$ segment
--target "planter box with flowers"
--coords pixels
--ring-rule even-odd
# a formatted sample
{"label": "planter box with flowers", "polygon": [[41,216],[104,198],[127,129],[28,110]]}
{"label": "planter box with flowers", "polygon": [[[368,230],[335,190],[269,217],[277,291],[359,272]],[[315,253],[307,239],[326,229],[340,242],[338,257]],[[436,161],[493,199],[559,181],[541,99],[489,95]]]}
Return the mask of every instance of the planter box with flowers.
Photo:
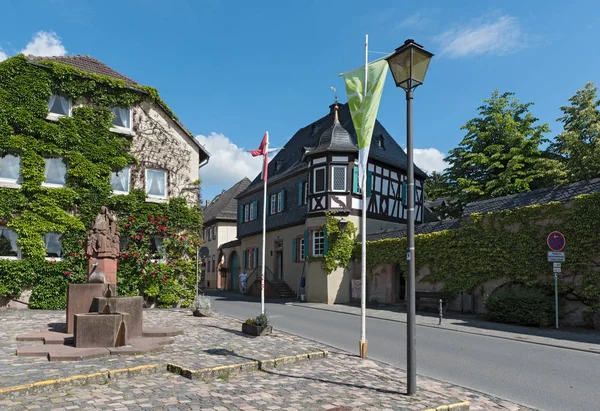
{"label": "planter box with flowers", "polygon": [[190,306],[190,308],[194,316],[199,317],[211,317],[213,314],[211,308],[211,303],[209,297],[200,293],[194,301]]}
{"label": "planter box with flowers", "polygon": [[270,323],[266,314],[261,314],[254,319],[250,317],[246,322],[242,324],[242,331],[243,333],[255,336],[262,336],[267,335],[272,333],[272,326],[268,324]]}

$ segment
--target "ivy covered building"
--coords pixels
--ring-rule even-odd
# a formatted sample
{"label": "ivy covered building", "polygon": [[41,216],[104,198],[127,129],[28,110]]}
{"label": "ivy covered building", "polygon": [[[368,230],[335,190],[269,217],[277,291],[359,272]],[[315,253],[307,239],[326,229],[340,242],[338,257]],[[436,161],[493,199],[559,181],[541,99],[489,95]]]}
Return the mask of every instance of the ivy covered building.
{"label": "ivy covered building", "polygon": [[[332,104],[325,116],[297,131],[269,164],[267,204],[263,204],[263,186],[260,174],[238,197],[237,240],[221,245],[229,286],[236,289],[240,270],[244,270],[249,276],[249,292],[259,291],[251,285],[260,277],[260,264],[262,240],[262,214],[265,206],[267,211],[266,268],[267,294],[297,296],[303,277],[307,300],[314,302],[341,303],[350,301],[352,273],[340,266],[348,266],[363,205],[358,183],[358,146],[354,128],[347,104]],[[367,183],[367,233],[406,226],[407,209],[405,204],[406,154],[378,120],[375,124],[369,156]],[[423,196],[423,183],[427,175],[415,166],[416,190],[416,222],[421,223],[424,217]],[[348,224],[345,230],[340,229],[340,218]]]}
{"label": "ivy covered building", "polygon": [[101,206],[106,205],[119,216],[122,255],[119,264],[119,294],[144,295],[149,303],[170,306],[193,297],[188,278],[194,270],[188,251],[198,242],[202,221],[199,205],[199,168],[209,160],[209,155],[151,87],[143,86],[89,56],[37,57],[19,55],[0,63],[0,303],[16,306],[28,300],[32,308],[63,308],[67,283],[86,281],[87,268],[83,248],[85,233]]}

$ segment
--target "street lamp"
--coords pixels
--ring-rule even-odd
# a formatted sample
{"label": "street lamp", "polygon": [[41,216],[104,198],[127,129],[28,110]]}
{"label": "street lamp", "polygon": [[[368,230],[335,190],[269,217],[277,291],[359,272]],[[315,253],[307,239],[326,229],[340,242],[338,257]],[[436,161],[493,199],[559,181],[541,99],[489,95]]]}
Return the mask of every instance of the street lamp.
{"label": "street lamp", "polygon": [[411,39],[409,39],[390,56],[386,58],[393,76],[396,86],[405,90],[407,103],[407,194],[408,211],[407,216],[408,221],[407,250],[408,269],[407,282],[408,294],[407,321],[407,395],[414,395],[416,391],[416,347],[415,324],[415,255],[414,234],[415,206],[413,142],[412,108],[413,90],[423,83],[427,70],[433,54],[425,50]]}
{"label": "street lamp", "polygon": [[348,225],[348,221],[347,221],[343,218],[341,218],[338,222],[338,226],[341,232],[345,232],[346,229]]}

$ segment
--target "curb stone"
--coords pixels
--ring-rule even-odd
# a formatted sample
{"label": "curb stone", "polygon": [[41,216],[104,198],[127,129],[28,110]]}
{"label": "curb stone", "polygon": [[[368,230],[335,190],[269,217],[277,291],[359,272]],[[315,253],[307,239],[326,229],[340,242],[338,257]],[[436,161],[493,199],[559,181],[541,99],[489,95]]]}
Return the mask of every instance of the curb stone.
{"label": "curb stone", "polygon": [[153,364],[113,370],[109,370],[85,375],[78,375],[56,379],[46,380],[24,385],[0,388],[0,399],[12,399],[22,395],[30,395],[50,392],[65,386],[80,386],[90,384],[105,384],[113,380],[153,374],[166,371],[194,380],[199,379],[211,379],[227,375],[239,374],[244,372],[275,368],[280,366],[327,357],[329,351],[323,350],[314,352],[265,360],[251,361],[243,363],[192,370],[175,364],[167,363]]}
{"label": "curb stone", "polygon": [[425,411],[469,411],[470,409],[470,403],[467,401],[463,401],[463,402],[446,405],[439,406],[435,408],[426,409]]}

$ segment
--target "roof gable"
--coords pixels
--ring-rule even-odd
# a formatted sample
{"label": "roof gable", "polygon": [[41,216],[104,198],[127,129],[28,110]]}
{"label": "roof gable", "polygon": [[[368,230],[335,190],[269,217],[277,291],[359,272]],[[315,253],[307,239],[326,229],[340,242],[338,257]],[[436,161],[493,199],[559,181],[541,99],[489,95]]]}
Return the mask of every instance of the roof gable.
{"label": "roof gable", "polygon": [[235,198],[238,194],[247,188],[250,183],[249,179],[246,177],[226,191],[215,197],[215,199],[203,210],[204,224],[210,223],[219,220],[224,220],[237,221],[237,201]]}

